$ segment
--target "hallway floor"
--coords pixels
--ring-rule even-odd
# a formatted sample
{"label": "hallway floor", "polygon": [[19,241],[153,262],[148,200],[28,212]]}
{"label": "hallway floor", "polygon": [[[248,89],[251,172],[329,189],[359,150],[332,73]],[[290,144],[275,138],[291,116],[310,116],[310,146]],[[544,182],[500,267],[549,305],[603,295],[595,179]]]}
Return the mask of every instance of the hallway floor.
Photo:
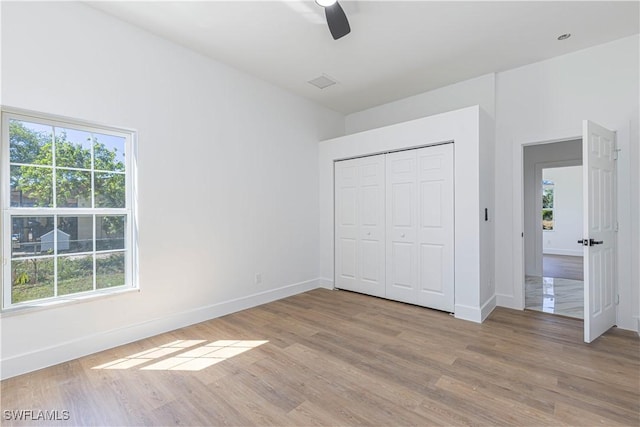
{"label": "hallway floor", "polygon": [[532,310],[561,315],[574,318],[583,319],[584,305],[584,296],[583,289],[585,284],[581,281],[568,279],[548,277],[527,276],[525,280],[525,308]]}
{"label": "hallway floor", "polygon": [[561,315],[580,319],[584,318],[584,290],[583,257],[574,256],[552,255],[544,254],[543,259],[543,276],[525,276],[525,308],[532,310]]}

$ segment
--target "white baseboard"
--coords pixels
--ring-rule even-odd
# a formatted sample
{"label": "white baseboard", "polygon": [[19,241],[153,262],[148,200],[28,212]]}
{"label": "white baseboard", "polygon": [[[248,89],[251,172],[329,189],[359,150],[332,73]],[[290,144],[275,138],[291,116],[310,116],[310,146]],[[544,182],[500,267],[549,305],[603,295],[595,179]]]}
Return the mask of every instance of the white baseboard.
{"label": "white baseboard", "polygon": [[0,378],[5,379],[61,363],[111,348],[215,318],[321,287],[327,287],[325,279],[315,279],[298,283],[210,305],[131,325],[83,337],[45,348],[41,348],[34,351],[13,356],[0,360],[1,367]]}
{"label": "white baseboard", "polygon": [[454,310],[455,310],[454,314],[455,318],[470,321],[477,323],[482,323],[496,307],[496,297],[495,295],[488,299],[481,307],[476,307],[459,304],[455,304]]}
{"label": "white baseboard", "polygon": [[483,304],[480,311],[481,311],[481,322],[484,322],[491,313],[496,307],[496,295],[493,295],[492,297]]}
{"label": "white baseboard", "polygon": [[482,316],[481,311],[479,307],[475,307],[459,304],[455,304],[454,309],[454,318],[470,321],[477,323],[482,323]]}
{"label": "white baseboard", "polygon": [[319,287],[331,290],[335,289],[335,286],[333,280],[328,278],[322,278],[322,277],[318,279],[318,287]]}
{"label": "white baseboard", "polygon": [[554,255],[578,256],[581,257],[583,256],[583,250],[581,249],[577,250],[569,249],[547,248],[543,250],[543,254]]}
{"label": "white baseboard", "polygon": [[521,302],[516,300],[513,295],[496,294],[496,306],[514,309],[519,310],[523,310]]}

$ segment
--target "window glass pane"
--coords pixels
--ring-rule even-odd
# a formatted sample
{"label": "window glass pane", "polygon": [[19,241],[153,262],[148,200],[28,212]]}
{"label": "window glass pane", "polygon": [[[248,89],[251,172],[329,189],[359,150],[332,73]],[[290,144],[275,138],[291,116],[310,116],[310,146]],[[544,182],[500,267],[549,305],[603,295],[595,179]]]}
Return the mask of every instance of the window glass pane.
{"label": "window glass pane", "polygon": [[542,214],[542,222],[543,230],[554,230],[553,210],[543,209]]}
{"label": "window glass pane", "polygon": [[125,227],[126,225],[125,216],[96,216],[96,250],[101,251],[106,250],[125,249],[125,244],[124,240],[125,236]]}
{"label": "window glass pane", "polygon": [[100,208],[125,208],[125,175],[118,173],[95,172],[94,180],[95,188],[95,207]]}
{"label": "window glass pane", "polygon": [[94,134],[94,154],[95,158],[94,169],[98,170],[115,171],[125,172],[125,138],[116,136],[100,134]]}
{"label": "window glass pane", "polygon": [[93,251],[93,217],[90,215],[84,215],[80,216],[58,216],[58,228],[57,249],[58,253],[66,253],[89,252]]}
{"label": "window glass pane", "polygon": [[45,167],[15,166],[10,166],[10,203],[11,207],[52,207],[53,195],[53,190],[52,186],[53,178],[53,169]]}
{"label": "window glass pane", "polygon": [[58,290],[58,295],[64,295],[93,290],[93,255],[85,255],[83,256],[66,256],[58,257],[57,264]]}
{"label": "window glass pane", "polygon": [[54,265],[53,258],[49,257],[48,258],[28,259],[13,260],[11,263],[11,279],[12,281],[11,294],[12,303],[15,303],[54,296]]}
{"label": "window glass pane", "polygon": [[550,209],[554,207],[554,186],[544,186],[543,189],[542,207],[546,209],[548,208]]}
{"label": "window glass pane", "polygon": [[117,286],[121,286],[125,284],[125,253],[120,252],[118,253],[105,253],[96,255],[96,287],[99,289]]}
{"label": "window glass pane", "polygon": [[28,164],[52,165],[51,147],[52,145],[52,126],[31,123],[12,119],[9,123],[10,155],[10,162]]}
{"label": "window glass pane", "polygon": [[91,152],[92,138],[91,133],[73,129],[55,127],[55,142],[56,158],[55,162],[57,167],[66,167],[91,169]]}
{"label": "window glass pane", "polygon": [[87,171],[82,171],[63,169],[56,169],[56,199],[57,207],[91,207],[91,172]]}
{"label": "window glass pane", "polygon": [[53,253],[53,234],[54,216],[37,217],[13,216],[11,218],[12,229],[11,233],[11,245],[12,249],[11,256],[15,258],[31,256],[44,255]]}

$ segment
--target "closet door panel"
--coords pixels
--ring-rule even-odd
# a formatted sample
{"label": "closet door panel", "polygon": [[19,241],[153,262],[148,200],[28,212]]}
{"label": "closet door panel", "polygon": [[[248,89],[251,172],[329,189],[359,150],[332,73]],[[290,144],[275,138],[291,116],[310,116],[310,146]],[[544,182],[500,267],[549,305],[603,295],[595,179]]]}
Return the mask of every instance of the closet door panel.
{"label": "closet door panel", "polygon": [[454,307],[454,265],[453,144],[443,145],[337,162],[335,170],[336,230],[335,287],[452,312]]}
{"label": "closet door panel", "polygon": [[360,278],[360,292],[378,296],[384,296],[385,249],[384,244],[385,204],[384,186],[385,182],[385,159],[383,155],[360,158],[359,216]]}
{"label": "closet door panel", "polygon": [[336,163],[335,168],[335,222],[336,226],[335,247],[335,286],[349,288],[356,286],[357,276],[357,236],[358,232],[357,217],[358,173],[357,159]]}
{"label": "closet door panel", "polygon": [[384,156],[373,156],[371,157],[340,161],[335,163],[335,224],[335,285],[339,288],[380,296],[384,296],[384,273],[385,269],[384,258],[384,203]]}
{"label": "closet door panel", "polygon": [[404,302],[417,303],[417,268],[416,259],[417,255],[416,234],[417,219],[416,168],[416,153],[412,150],[387,154],[386,191],[387,195],[386,260],[387,264],[386,285],[386,297]]}
{"label": "closet door panel", "polygon": [[419,194],[419,216],[418,237],[420,249],[420,255],[418,264],[419,274],[418,299],[417,304],[446,311],[452,312],[454,307],[454,244],[453,163],[453,144],[446,144],[417,150],[417,184],[420,189]]}
{"label": "closet door panel", "polygon": [[443,257],[444,248],[442,245],[428,244],[420,244],[420,278],[421,290],[424,294],[426,292],[442,294],[444,290],[443,287]]}

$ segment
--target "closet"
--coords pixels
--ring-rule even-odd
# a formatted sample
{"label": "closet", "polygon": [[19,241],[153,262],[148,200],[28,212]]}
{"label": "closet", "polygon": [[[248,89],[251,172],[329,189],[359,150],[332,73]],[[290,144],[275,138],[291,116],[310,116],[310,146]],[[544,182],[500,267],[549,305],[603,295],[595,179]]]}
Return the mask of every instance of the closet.
{"label": "closet", "polygon": [[335,287],[451,312],[454,310],[454,176],[453,143],[444,144],[335,162],[334,176],[335,218]]}

